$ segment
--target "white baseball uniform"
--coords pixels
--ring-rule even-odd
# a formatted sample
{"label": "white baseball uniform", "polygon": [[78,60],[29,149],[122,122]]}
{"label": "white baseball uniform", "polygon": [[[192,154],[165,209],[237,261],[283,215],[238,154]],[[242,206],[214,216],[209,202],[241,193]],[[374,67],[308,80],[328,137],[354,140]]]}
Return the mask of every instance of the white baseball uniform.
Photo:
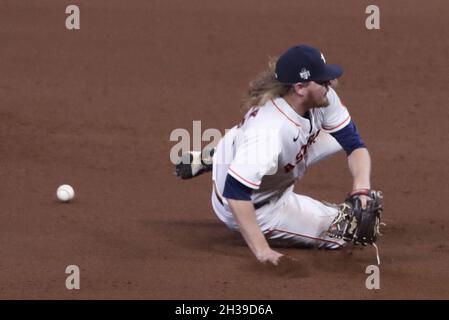
{"label": "white baseball uniform", "polygon": [[251,199],[254,204],[270,201],[256,210],[256,218],[259,226],[268,239],[280,239],[298,245],[338,248],[344,244],[343,240],[330,238],[325,234],[337,213],[337,209],[326,205],[319,201],[293,192],[293,184],[302,177],[311,165],[343,149],[329,133],[340,130],[350,123],[350,115],[333,89],[329,88],[327,95],[330,105],[324,108],[314,108],[309,111],[309,119],[298,115],[283,98],[279,98],[268,101],[264,106],[254,107],[248,111],[241,123],[228,131],[218,145],[213,160],[213,169],[212,178],[222,201],[220,202],[214,190],[212,196],[212,206],[219,219],[232,229],[238,230],[238,226],[230,208],[222,197],[227,173],[244,185],[253,189]]}

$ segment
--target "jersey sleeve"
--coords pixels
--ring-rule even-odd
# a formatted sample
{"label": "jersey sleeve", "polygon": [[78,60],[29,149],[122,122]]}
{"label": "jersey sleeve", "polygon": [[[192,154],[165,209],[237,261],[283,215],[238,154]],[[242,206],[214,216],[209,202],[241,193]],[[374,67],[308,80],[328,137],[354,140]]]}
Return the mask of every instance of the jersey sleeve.
{"label": "jersey sleeve", "polygon": [[264,176],[275,174],[278,168],[278,161],[281,150],[280,136],[278,131],[267,129],[255,129],[251,130],[247,130],[236,143],[238,146],[234,158],[229,167],[228,174],[247,187],[254,189],[258,189]]}
{"label": "jersey sleeve", "polygon": [[345,151],[348,156],[355,150],[359,148],[366,148],[365,144],[362,140],[353,121],[351,121],[348,125],[341,129],[330,134],[335,138]]}
{"label": "jersey sleeve", "polygon": [[323,118],[322,127],[323,131],[328,133],[332,133],[337,131],[343,128],[349,124],[351,120],[350,114],[345,106],[341,102],[336,92],[330,87],[327,95],[330,104],[325,108],[320,109]]}
{"label": "jersey sleeve", "polygon": [[229,174],[228,174],[226,178],[225,185],[223,193],[223,197],[230,199],[240,200],[251,201],[252,188],[246,187],[248,186],[244,185],[234,178]]}

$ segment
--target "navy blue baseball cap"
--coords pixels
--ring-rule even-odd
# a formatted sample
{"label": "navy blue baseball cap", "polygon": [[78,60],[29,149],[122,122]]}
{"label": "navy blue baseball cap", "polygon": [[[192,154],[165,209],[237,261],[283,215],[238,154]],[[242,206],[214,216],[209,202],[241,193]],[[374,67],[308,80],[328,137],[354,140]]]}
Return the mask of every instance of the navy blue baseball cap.
{"label": "navy blue baseball cap", "polygon": [[326,64],[323,54],[317,49],[307,45],[299,45],[290,48],[280,56],[276,64],[275,75],[278,81],[287,84],[294,84],[299,82],[318,81],[328,81],[339,78],[343,73],[343,69],[337,65]]}

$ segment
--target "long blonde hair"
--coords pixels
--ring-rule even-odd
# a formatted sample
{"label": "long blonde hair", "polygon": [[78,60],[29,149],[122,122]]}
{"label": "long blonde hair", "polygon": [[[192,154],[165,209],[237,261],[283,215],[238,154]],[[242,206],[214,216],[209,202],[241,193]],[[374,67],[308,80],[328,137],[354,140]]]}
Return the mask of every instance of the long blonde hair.
{"label": "long blonde hair", "polygon": [[243,111],[247,111],[254,106],[259,106],[264,105],[268,100],[283,96],[289,92],[292,86],[289,84],[284,84],[278,81],[275,76],[275,69],[277,58],[270,58],[267,69],[261,73],[254,79],[250,81],[248,90],[246,95],[242,100],[241,107]]}

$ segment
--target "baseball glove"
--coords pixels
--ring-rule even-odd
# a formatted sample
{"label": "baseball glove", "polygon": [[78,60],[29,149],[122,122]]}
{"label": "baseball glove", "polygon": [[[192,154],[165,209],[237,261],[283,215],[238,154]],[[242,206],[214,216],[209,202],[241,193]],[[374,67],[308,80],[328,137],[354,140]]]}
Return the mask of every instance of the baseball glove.
{"label": "baseball glove", "polygon": [[[346,241],[354,241],[354,244],[360,244],[365,245],[370,244],[374,244],[377,240],[380,233],[379,229],[383,207],[383,196],[381,191],[364,189],[362,190],[358,190],[348,195],[344,202],[340,207],[338,214],[327,233],[331,237],[344,239]],[[368,198],[366,208],[362,208],[360,196],[364,195]]]}

